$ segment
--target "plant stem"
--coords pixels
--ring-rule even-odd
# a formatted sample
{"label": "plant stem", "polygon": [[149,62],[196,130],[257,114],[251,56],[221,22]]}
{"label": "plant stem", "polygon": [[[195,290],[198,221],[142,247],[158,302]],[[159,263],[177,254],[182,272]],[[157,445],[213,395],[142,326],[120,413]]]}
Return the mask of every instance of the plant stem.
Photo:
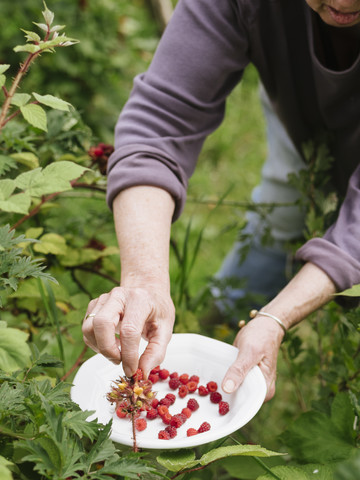
{"label": "plant stem", "polygon": [[134,452],[138,452],[139,451],[136,440],[136,434],[135,421],[135,417],[133,412],[131,415],[132,428],[133,438],[133,450]]}
{"label": "plant stem", "polygon": [[80,366],[83,360],[83,358],[88,349],[88,347],[86,344],[76,360],[72,367],[61,377],[60,381],[64,381],[72,374],[74,370]]}

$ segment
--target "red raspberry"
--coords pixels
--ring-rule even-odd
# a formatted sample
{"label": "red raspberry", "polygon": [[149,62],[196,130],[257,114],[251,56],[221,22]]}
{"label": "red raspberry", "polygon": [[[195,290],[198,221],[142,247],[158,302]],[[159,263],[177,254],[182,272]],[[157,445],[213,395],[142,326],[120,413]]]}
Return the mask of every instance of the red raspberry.
{"label": "red raspberry", "polygon": [[165,428],[165,431],[169,433],[170,438],[172,438],[176,437],[177,433],[177,428],[173,426],[170,425]]}
{"label": "red raspberry", "polygon": [[179,387],[180,383],[180,380],[177,378],[171,378],[169,381],[169,387],[174,390],[175,390]]}
{"label": "red raspberry", "polygon": [[165,397],[165,398],[160,399],[159,403],[160,405],[164,405],[168,407],[171,405],[172,405],[172,403],[170,399]]}
{"label": "red raspberry", "polygon": [[209,391],[206,386],[201,385],[201,386],[198,387],[198,392],[200,396],[205,396],[209,394]]}
{"label": "red raspberry", "polygon": [[164,430],[160,430],[162,431],[159,431],[158,436],[159,439],[169,440],[170,438],[170,436],[168,432]]}
{"label": "red raspberry", "polygon": [[199,383],[199,376],[195,375],[192,375],[189,379],[189,381],[193,381],[197,383]]}
{"label": "red raspberry", "polygon": [[158,416],[158,412],[157,409],[153,408],[152,408],[151,409],[147,411],[146,418],[150,420],[154,419]]}
{"label": "red raspberry", "polygon": [[216,382],[212,381],[211,381],[207,383],[207,387],[209,392],[215,392],[217,390],[218,386]]}
{"label": "red raspberry", "polygon": [[197,382],[193,381],[189,381],[186,386],[187,386],[188,390],[188,391],[192,393],[196,391],[198,385]]}
{"label": "red raspberry", "polygon": [[182,384],[186,385],[188,383],[189,379],[189,375],[187,374],[183,374],[181,375],[180,375],[179,379]]}
{"label": "red raspberry", "polygon": [[199,407],[199,405],[196,399],[192,398],[190,399],[189,399],[187,403],[187,407],[192,411],[196,411]]}
{"label": "red raspberry", "polygon": [[186,407],[182,409],[181,413],[185,415],[188,418],[190,418],[192,414],[192,411],[188,408]]}
{"label": "red raspberry", "polygon": [[145,418],[139,418],[135,420],[135,426],[136,430],[141,431],[145,430],[147,426],[147,423]]}
{"label": "red raspberry", "polygon": [[154,373],[150,373],[148,378],[152,383],[153,384],[157,383],[159,380],[159,375]]}
{"label": "red raspberry", "polygon": [[153,408],[157,408],[157,407],[159,404],[159,400],[156,398],[154,398],[151,403],[151,405]]}
{"label": "red raspberry", "polygon": [[197,435],[198,433],[198,431],[194,428],[190,428],[187,430],[187,434],[188,438],[190,436]]}
{"label": "red raspberry", "polygon": [[172,415],[169,413],[167,413],[161,417],[164,424],[169,425],[170,425],[172,419]]}
{"label": "red raspberry", "polygon": [[140,381],[143,380],[143,373],[141,369],[137,369],[135,373],[132,377],[134,380]]}
{"label": "red raspberry", "polygon": [[179,428],[184,422],[182,418],[181,418],[179,414],[173,416],[170,422],[170,425],[176,428]]}
{"label": "red raspberry", "polygon": [[116,415],[120,418],[125,418],[127,415],[127,413],[123,411],[123,407],[119,406],[116,410]]}
{"label": "red raspberry", "polygon": [[224,415],[229,412],[229,406],[228,402],[222,401],[220,401],[219,404],[219,413],[220,415]]}
{"label": "red raspberry", "polygon": [[102,156],[104,152],[102,148],[98,147],[95,147],[93,151],[95,155],[95,156],[100,157]]}
{"label": "red raspberry", "polygon": [[164,415],[169,413],[168,407],[165,405],[159,405],[157,408],[158,413],[161,417],[164,416]]}
{"label": "red raspberry", "polygon": [[170,374],[170,378],[178,378],[179,376],[180,375],[176,372],[174,372]]}
{"label": "red raspberry", "polygon": [[222,400],[222,396],[220,392],[216,391],[217,392],[211,392],[210,396],[210,400],[211,402],[216,404],[220,402]]}
{"label": "red raspberry", "polygon": [[169,371],[165,369],[161,369],[159,372],[159,375],[160,379],[165,380],[169,377],[170,373]]}
{"label": "red raspberry", "polygon": [[152,374],[159,374],[159,373],[161,369],[161,367],[159,366],[157,366],[153,368],[150,372]]}
{"label": "red raspberry", "polygon": [[202,433],[210,430],[211,428],[210,424],[207,422],[203,422],[200,426],[198,430],[198,433]]}
{"label": "red raspberry", "polygon": [[176,399],[176,396],[174,394],[170,393],[169,393],[165,395],[165,398],[169,399],[171,402],[171,404],[175,404],[174,403]]}
{"label": "red raspberry", "polygon": [[184,398],[189,392],[189,391],[186,385],[182,385],[179,387],[178,394],[180,398]]}

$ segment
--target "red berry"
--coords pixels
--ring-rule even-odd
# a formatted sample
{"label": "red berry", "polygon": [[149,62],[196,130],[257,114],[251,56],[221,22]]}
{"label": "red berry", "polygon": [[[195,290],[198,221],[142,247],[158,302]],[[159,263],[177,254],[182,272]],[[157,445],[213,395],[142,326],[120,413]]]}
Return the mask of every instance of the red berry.
{"label": "red berry", "polygon": [[179,376],[180,375],[176,372],[174,372],[170,374],[170,378],[178,378]]}
{"label": "red berry", "polygon": [[116,410],[116,415],[120,418],[125,418],[127,415],[127,413],[123,411],[123,407],[119,406]]}
{"label": "red berry", "polygon": [[195,375],[192,375],[189,379],[189,381],[193,381],[194,382],[199,383],[199,376]]}
{"label": "red berry", "polygon": [[164,405],[168,407],[171,405],[172,405],[172,403],[170,399],[165,397],[165,398],[160,399],[159,403],[160,405]]}
{"label": "red berry", "polygon": [[158,412],[157,409],[153,408],[151,408],[151,409],[147,411],[146,418],[148,418],[150,420],[154,419],[158,416]]}
{"label": "red berry", "polygon": [[135,426],[136,430],[141,431],[145,430],[147,426],[147,423],[145,418],[139,418],[135,420]]}
{"label": "red berry", "polygon": [[229,412],[229,406],[228,402],[222,401],[220,401],[219,406],[219,413],[220,415],[224,415]]}
{"label": "red berry", "polygon": [[183,418],[179,415],[181,414],[177,414],[173,416],[171,420],[170,425],[176,428],[179,428],[184,423]]}
{"label": "red berry", "polygon": [[140,381],[143,380],[143,373],[141,369],[137,369],[135,373],[132,377],[134,380]]}
{"label": "red berry", "polygon": [[153,408],[157,408],[157,407],[159,404],[159,400],[156,398],[154,398],[151,403],[151,405]]}
{"label": "red berry", "polygon": [[177,428],[173,426],[170,425],[165,428],[165,431],[169,433],[170,438],[172,438],[176,437],[177,433]]}
{"label": "red berry", "polygon": [[103,155],[104,152],[102,148],[100,147],[96,147],[93,151],[95,155],[95,156],[99,157]]}
{"label": "red berry", "polygon": [[150,372],[152,374],[159,374],[159,373],[161,369],[161,367],[159,366],[157,366],[153,368]]}
{"label": "red berry", "polygon": [[186,407],[182,409],[181,413],[185,415],[188,418],[190,418],[192,414],[192,411],[187,407]]}
{"label": "red berry", "polygon": [[167,413],[165,414],[161,417],[164,424],[169,425],[170,425],[172,419],[172,415],[169,413]]}
{"label": "red berry", "polygon": [[169,399],[171,402],[172,405],[175,402],[176,398],[176,396],[174,394],[170,393],[169,393],[165,395],[165,398]]}
{"label": "red berry", "polygon": [[200,396],[205,396],[209,394],[209,391],[206,386],[201,385],[201,386],[198,387],[198,392]]}
{"label": "red berry", "polygon": [[194,428],[190,428],[187,430],[187,434],[188,438],[190,436],[197,435],[198,433],[198,431]]}
{"label": "red berry", "polygon": [[168,407],[165,405],[159,405],[157,408],[158,413],[161,417],[164,416],[164,415],[169,413]]}
{"label": "red berry", "polygon": [[170,373],[169,371],[165,369],[161,369],[159,372],[159,375],[160,379],[165,380],[169,377]]}
{"label": "red berry", "polygon": [[215,392],[217,390],[218,386],[216,382],[212,381],[211,381],[207,383],[207,387],[209,392]]}
{"label": "red berry", "polygon": [[175,390],[179,387],[180,383],[180,380],[177,378],[171,378],[169,381],[169,387],[174,390]]}
{"label": "red berry", "polygon": [[199,407],[199,405],[196,399],[192,398],[190,399],[189,399],[187,403],[187,407],[192,411],[196,411]]}
{"label": "red berry", "polygon": [[220,402],[222,400],[222,396],[220,392],[216,391],[217,392],[211,392],[210,396],[210,400],[211,402],[216,404]]}
{"label": "red berry", "polygon": [[160,430],[162,431],[159,431],[158,436],[159,439],[169,440],[170,438],[170,436],[168,432],[164,430]]}
{"label": "red berry", "polygon": [[182,385],[179,387],[178,394],[180,398],[184,398],[189,392],[189,391],[186,385]]}
{"label": "red berry", "polygon": [[183,374],[181,375],[180,375],[179,379],[182,384],[186,385],[188,383],[189,379],[189,375],[187,374]]}
{"label": "red berry", "polygon": [[155,373],[150,373],[148,378],[152,383],[153,384],[157,383],[159,380],[159,375]]}
{"label": "red berry", "polygon": [[210,424],[207,422],[203,422],[200,426],[198,430],[198,433],[202,433],[210,430],[211,428]]}
{"label": "red berry", "polygon": [[189,381],[186,386],[187,386],[188,390],[188,391],[192,393],[196,391],[198,384],[197,382],[193,381]]}

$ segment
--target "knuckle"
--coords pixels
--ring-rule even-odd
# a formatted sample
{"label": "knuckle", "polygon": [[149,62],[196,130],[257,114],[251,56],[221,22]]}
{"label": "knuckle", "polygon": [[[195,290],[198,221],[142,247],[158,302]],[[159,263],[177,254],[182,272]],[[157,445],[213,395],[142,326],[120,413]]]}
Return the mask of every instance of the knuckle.
{"label": "knuckle", "polygon": [[140,335],[141,335],[141,331],[138,327],[138,326],[133,323],[124,323],[122,326],[121,331],[121,335],[125,336],[126,337],[136,337]]}

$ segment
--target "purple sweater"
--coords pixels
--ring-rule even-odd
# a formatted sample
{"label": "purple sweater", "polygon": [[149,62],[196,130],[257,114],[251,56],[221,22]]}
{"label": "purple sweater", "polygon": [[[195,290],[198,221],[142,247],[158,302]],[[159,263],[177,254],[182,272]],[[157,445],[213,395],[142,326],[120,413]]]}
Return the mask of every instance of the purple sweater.
{"label": "purple sweater", "polygon": [[172,19],[163,36],[148,71],[135,78],[133,90],[119,118],[115,132],[115,150],[109,161],[108,172],[108,204],[123,189],[136,185],[153,185],[167,190],[175,199],[176,205],[174,220],[179,216],[185,203],[188,180],[195,168],[197,159],[205,138],[222,122],[227,96],[241,79],[244,69],[250,62],[255,65],[275,111],[284,125],[295,146],[301,151],[301,145],[321,132],[327,132],[331,140],[330,148],[335,160],[333,178],[340,194],[346,195],[337,220],[322,238],[315,238],[305,243],[297,252],[297,259],[314,263],[328,274],[340,291],[360,282],[360,60],[360,54],[349,68],[341,71],[333,70],[319,60],[315,45],[317,32],[312,13],[304,0],[179,0]]}

